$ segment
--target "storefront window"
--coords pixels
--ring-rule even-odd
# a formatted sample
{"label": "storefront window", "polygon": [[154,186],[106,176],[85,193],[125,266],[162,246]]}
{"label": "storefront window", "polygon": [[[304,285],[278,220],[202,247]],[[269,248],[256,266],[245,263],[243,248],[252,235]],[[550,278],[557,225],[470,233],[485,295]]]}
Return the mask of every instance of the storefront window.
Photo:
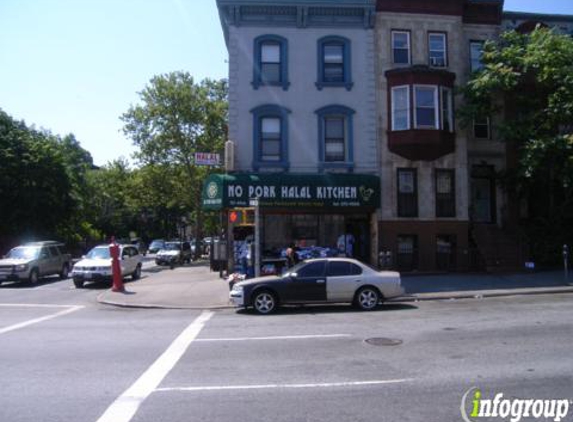
{"label": "storefront window", "polygon": [[338,256],[341,252],[339,246],[339,239],[345,236],[349,239],[353,239],[351,253],[355,258],[365,261],[369,261],[369,217],[365,215],[319,214],[266,214],[261,217],[262,223],[262,232],[261,236],[263,256],[270,258],[278,258],[284,255],[287,248],[293,245],[301,252],[301,259],[331,256]]}

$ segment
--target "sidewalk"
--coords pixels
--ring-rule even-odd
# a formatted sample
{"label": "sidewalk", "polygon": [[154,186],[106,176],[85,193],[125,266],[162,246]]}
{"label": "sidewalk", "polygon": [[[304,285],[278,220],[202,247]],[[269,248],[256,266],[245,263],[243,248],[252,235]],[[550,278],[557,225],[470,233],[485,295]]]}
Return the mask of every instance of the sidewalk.
{"label": "sidewalk", "polygon": [[[128,307],[183,309],[218,309],[229,308],[227,283],[219,277],[219,273],[210,271],[206,262],[176,268],[172,270],[167,267],[149,267],[144,269],[141,280],[125,283],[125,294],[108,290],[99,295],[98,301],[105,304]],[[410,302],[426,300],[440,300],[538,294],[573,293],[573,285],[566,285],[561,272],[540,272],[538,273],[508,274],[480,274],[402,275],[402,283],[406,291],[406,296],[392,300],[392,302]],[[573,276],[569,282],[573,283]]]}
{"label": "sidewalk", "polygon": [[130,281],[125,283],[125,293],[108,290],[98,296],[98,302],[106,304],[127,307],[184,309],[217,309],[229,307],[228,298],[229,289],[227,283],[219,277],[219,272],[210,272],[208,264],[201,262],[174,268],[152,266],[143,270],[141,279],[134,282]]}

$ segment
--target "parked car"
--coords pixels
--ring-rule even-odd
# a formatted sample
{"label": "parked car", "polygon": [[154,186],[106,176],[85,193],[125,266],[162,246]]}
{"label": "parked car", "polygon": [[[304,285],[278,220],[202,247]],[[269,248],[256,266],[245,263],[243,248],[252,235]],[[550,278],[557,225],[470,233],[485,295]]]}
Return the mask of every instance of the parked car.
{"label": "parked car", "polygon": [[205,251],[205,246],[202,240],[191,239],[190,243],[191,247],[191,253],[193,258],[197,257],[198,258],[199,258],[204,255]]}
{"label": "parked car", "polygon": [[33,284],[37,283],[41,277],[58,274],[61,279],[66,279],[72,266],[71,255],[65,252],[63,244],[55,241],[43,241],[27,243],[12,249],[8,253],[4,258],[0,260],[0,284],[4,281],[27,281]]}
{"label": "parked car", "polygon": [[148,253],[153,254],[157,253],[159,250],[163,249],[165,245],[165,241],[162,239],[154,239],[150,244],[148,248]]}
{"label": "parked car", "polygon": [[281,277],[276,276],[256,278],[239,282],[233,285],[230,295],[230,299],[235,306],[244,308],[251,307],[259,314],[269,314],[276,310],[279,305],[284,304],[315,303],[338,303],[345,302],[352,303],[362,310],[373,310],[384,300],[400,296],[404,294],[399,273],[387,271],[378,271],[356,260],[348,258],[327,258],[323,259],[313,259],[297,264]]}
{"label": "parked car", "polygon": [[147,254],[147,247],[144,241],[140,239],[132,239],[130,243],[137,248],[139,253],[144,256]]}
{"label": "parked car", "polygon": [[191,262],[192,256],[191,246],[190,242],[184,241],[185,242],[173,241],[169,241],[171,242],[166,242],[163,248],[157,252],[156,256],[155,261],[157,265],[171,265],[187,263]]}
{"label": "parked car", "polygon": [[[86,281],[99,281],[112,282],[112,259],[110,254],[109,245],[99,245],[90,250],[86,256],[74,265],[71,275],[76,288],[82,288]],[[122,278],[129,275],[134,280],[140,279],[143,259],[136,247],[132,245],[119,245],[120,253],[120,263]]]}

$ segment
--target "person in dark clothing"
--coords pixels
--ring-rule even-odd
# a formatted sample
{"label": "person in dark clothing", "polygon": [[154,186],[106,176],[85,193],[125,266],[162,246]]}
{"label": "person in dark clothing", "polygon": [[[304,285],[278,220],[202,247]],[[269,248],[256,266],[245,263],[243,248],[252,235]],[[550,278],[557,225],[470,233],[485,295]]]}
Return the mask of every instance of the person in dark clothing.
{"label": "person in dark clothing", "polygon": [[296,249],[297,249],[294,243],[290,243],[292,244],[287,248],[286,252],[287,266],[289,268],[293,267],[298,261],[298,257],[296,253]]}

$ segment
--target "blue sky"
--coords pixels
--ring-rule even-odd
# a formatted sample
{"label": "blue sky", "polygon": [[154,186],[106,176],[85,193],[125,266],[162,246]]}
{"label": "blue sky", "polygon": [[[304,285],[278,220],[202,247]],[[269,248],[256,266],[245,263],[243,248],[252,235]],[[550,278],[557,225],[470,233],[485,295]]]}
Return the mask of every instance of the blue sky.
{"label": "blue sky", "polygon": [[[0,0],[0,108],[15,118],[62,135],[73,132],[84,148],[91,152],[96,164],[102,165],[109,161],[122,156],[128,158],[134,150],[130,141],[123,136],[119,116],[139,100],[137,95],[154,75],[179,70],[189,71],[197,81],[207,77],[216,79],[227,77],[226,51],[214,0]],[[569,14],[573,15],[573,0],[506,0],[506,10]]]}

